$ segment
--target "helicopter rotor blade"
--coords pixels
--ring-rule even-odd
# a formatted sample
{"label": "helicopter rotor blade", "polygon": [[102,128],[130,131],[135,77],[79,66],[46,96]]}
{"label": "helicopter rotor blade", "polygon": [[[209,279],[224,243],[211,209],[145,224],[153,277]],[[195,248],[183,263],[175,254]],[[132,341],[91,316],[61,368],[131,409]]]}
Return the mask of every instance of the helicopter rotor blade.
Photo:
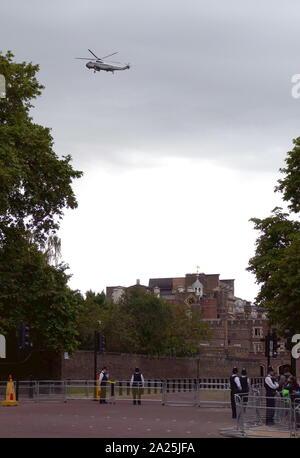
{"label": "helicopter rotor blade", "polygon": [[80,58],[76,57],[75,59],[87,60],[92,61],[90,60],[95,60],[95,61],[99,59],[89,58]]}
{"label": "helicopter rotor blade", "polygon": [[102,59],[104,59],[113,55],[117,54],[119,52],[115,52],[113,53],[108,55],[101,58]]}
{"label": "helicopter rotor blade", "polygon": [[97,57],[99,56],[97,56],[89,49],[87,50],[96,58],[100,60],[102,59]]}

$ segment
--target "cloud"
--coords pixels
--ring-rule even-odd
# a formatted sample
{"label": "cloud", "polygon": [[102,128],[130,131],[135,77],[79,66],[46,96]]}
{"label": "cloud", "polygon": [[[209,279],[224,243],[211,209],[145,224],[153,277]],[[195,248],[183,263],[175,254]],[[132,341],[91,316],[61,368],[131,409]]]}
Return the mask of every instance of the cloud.
{"label": "cloud", "polygon": [[[299,5],[292,1],[287,2],[284,11],[280,2],[268,1],[262,4],[257,1],[246,4],[231,0],[224,4],[214,1],[185,2],[175,1],[143,3],[133,0],[106,3],[91,0],[87,2],[73,1],[41,3],[35,0],[25,2],[4,2],[3,17],[5,16],[2,46],[12,48],[18,56],[41,64],[40,79],[47,87],[33,114],[37,121],[52,127],[58,152],[62,154],[66,149],[80,161],[82,154],[91,161],[132,166],[131,154],[149,155],[149,162],[159,161],[161,157],[189,157],[194,160],[209,159],[238,169],[274,170],[279,167],[292,139],[298,135],[300,102],[291,97],[291,76],[299,71],[297,36]],[[119,50],[116,60],[130,61],[133,68],[113,76],[105,73],[95,74],[85,68],[84,61],[76,61],[74,57],[88,55],[87,47],[101,55]],[[79,152],[77,145],[87,146],[84,152]],[[10,27],[13,20],[14,34]]]}
{"label": "cloud", "polygon": [[[265,217],[278,202],[279,196],[273,193],[277,172],[292,145],[292,139],[299,136],[300,100],[292,97],[291,75],[300,73],[298,41],[300,5],[295,0],[287,0],[284,5],[278,0],[242,2],[238,0],[171,0],[144,2],[137,0],[116,0],[109,2],[94,0],[54,0],[48,3],[37,0],[1,0],[1,51],[13,50],[17,61],[31,61],[40,64],[39,81],[47,86],[32,112],[34,121],[51,128],[57,154],[72,154],[74,167],[84,171],[84,178],[73,184],[80,208],[66,214],[61,231],[64,258],[71,266],[73,288],[100,290],[110,284],[132,284],[137,278],[146,283],[150,277],[181,276],[200,264],[206,273],[220,273],[222,277],[236,278],[237,294],[247,299],[254,298],[256,288],[252,277],[244,270],[254,249],[255,236],[249,217]],[[112,60],[131,63],[131,69],[114,74],[94,73],[85,67],[85,62],[74,58],[88,56],[88,48],[101,56],[118,51]]]}

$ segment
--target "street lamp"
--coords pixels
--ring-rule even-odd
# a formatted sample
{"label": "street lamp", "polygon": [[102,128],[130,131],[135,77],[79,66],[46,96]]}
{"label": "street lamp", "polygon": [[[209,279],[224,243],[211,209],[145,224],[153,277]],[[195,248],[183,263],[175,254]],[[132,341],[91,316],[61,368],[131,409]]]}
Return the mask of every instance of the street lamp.
{"label": "street lamp", "polygon": [[295,357],[294,359],[291,352],[293,345],[292,340],[292,336],[295,334],[294,330],[289,329],[285,329],[284,333],[286,338],[285,347],[290,353],[290,361],[291,373],[294,375],[296,375],[296,362]]}
{"label": "street lamp", "polygon": [[[97,354],[99,350],[99,340],[100,332],[95,330],[94,333],[94,380],[96,384],[97,376]],[[102,323],[99,319],[97,322],[99,328],[100,328]]]}

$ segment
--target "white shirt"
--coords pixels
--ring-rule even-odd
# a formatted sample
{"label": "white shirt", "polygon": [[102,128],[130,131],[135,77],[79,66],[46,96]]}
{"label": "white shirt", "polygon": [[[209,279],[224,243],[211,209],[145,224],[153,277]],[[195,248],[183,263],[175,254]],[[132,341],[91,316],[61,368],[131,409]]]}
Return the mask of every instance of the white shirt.
{"label": "white shirt", "polygon": [[[101,383],[102,380],[104,375],[103,371],[101,371],[99,379],[99,383]],[[109,379],[109,375],[107,371],[106,373],[107,381]]]}
{"label": "white shirt", "polygon": [[280,386],[279,385],[277,382],[273,382],[271,377],[272,377],[271,375],[267,375],[267,377],[265,379],[265,383],[272,389],[276,389]]}
{"label": "white shirt", "polygon": [[242,390],[242,388],[239,377],[235,374],[232,374],[233,376],[236,375],[234,379],[234,383],[235,382],[237,386],[240,391]]}

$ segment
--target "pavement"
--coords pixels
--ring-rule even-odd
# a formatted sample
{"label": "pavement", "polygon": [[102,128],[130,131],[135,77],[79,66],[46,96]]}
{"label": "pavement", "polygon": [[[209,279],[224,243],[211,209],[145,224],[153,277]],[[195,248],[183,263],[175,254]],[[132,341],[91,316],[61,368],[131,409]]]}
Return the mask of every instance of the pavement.
{"label": "pavement", "polygon": [[135,439],[181,439],[236,438],[240,437],[257,438],[290,438],[290,432],[279,430],[280,426],[276,427],[256,426],[246,429],[244,436],[236,429],[236,420],[231,419],[231,409],[224,407],[165,406],[158,402],[145,402],[140,405],[135,405],[127,401],[100,405],[98,401],[88,400],[73,400],[65,403],[61,402],[42,402],[38,403],[30,402],[20,402],[19,406],[0,406],[0,438],[72,438]]}
{"label": "pavement", "polygon": [[145,438],[162,438],[166,439],[177,438],[187,439],[198,438],[222,438],[221,430],[233,428],[236,423],[231,417],[231,409],[225,408],[210,408],[187,406],[164,406],[157,402],[146,402],[141,405],[134,405],[126,401],[113,404],[100,404],[96,401],[88,400],[75,400],[64,403],[22,403],[18,406],[5,407],[0,405],[0,438]]}

